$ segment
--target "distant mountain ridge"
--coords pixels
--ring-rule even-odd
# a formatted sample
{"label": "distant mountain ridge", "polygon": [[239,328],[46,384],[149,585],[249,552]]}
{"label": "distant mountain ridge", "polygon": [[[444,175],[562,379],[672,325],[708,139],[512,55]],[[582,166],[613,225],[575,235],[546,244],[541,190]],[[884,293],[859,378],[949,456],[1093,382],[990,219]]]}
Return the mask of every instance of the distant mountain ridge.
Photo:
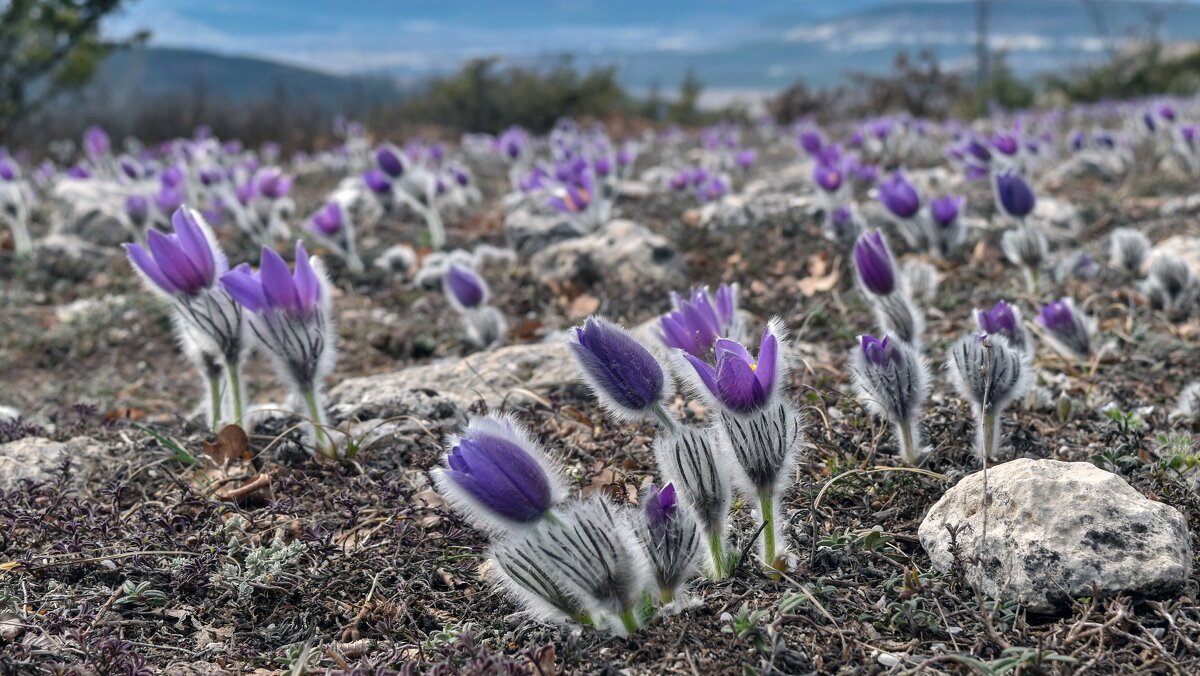
{"label": "distant mountain ridge", "polygon": [[[974,56],[975,4],[969,0],[921,0],[863,7],[861,0],[854,0],[843,13],[817,18],[811,12],[748,23],[743,42],[703,50],[602,51],[575,55],[579,67],[616,65],[620,81],[636,93],[657,85],[670,92],[691,68],[711,91],[766,92],[781,89],[799,78],[816,87],[843,84],[847,72],[887,72],[897,52],[931,50],[947,68],[971,68]],[[117,50],[103,63],[97,78],[83,94],[91,104],[203,94],[236,102],[258,101],[279,97],[338,110],[353,101],[358,108],[397,101],[424,77],[449,72],[457,66],[452,60],[441,60],[438,72],[409,67],[343,76],[253,57],[229,56],[191,49],[145,47]],[[1078,0],[1006,0],[990,2],[989,32],[993,49],[1002,50],[1017,73],[1026,76],[1096,61],[1134,35],[1153,30],[1168,42],[1200,41],[1200,3],[1172,4],[1114,0],[1102,6],[1107,37],[1099,34],[1093,14]],[[546,57],[507,57],[510,61],[528,64],[546,63]]]}
{"label": "distant mountain ridge", "polygon": [[95,78],[81,94],[84,99],[97,105],[136,99],[155,100],[165,97],[205,96],[240,103],[263,101],[283,97],[287,100],[334,110],[344,107],[349,102],[364,105],[392,102],[399,99],[404,92],[394,78],[365,75],[341,76],[253,57],[222,55],[198,50],[163,47],[136,47],[116,50],[105,59]]}

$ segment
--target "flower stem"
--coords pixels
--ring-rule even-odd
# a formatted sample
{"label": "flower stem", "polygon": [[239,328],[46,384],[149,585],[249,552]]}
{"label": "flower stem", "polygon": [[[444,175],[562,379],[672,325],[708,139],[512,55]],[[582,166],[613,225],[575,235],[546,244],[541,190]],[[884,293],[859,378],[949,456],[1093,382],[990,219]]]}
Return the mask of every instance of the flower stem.
{"label": "flower stem", "polygon": [[1031,295],[1036,295],[1039,281],[1039,271],[1035,268],[1027,267],[1024,269],[1028,291]]}
{"label": "flower stem", "polygon": [[220,379],[219,375],[209,376],[210,404],[211,411],[210,424],[212,433],[217,433],[220,422],[221,414],[221,402]]}
{"label": "flower stem", "polygon": [[663,425],[667,432],[676,432],[678,428],[676,422],[670,414],[661,403],[656,403],[653,408],[654,414]]}
{"label": "flower stem", "polygon": [[980,442],[981,451],[983,456],[982,462],[986,463],[987,461],[996,459],[998,441],[997,412],[994,412],[981,415]]}
{"label": "flower stem", "polygon": [[323,427],[323,416],[317,401],[316,395],[313,391],[308,391],[303,393],[304,398],[308,406],[314,432],[316,445],[318,452],[330,459],[337,459],[337,453],[335,448]]}
{"label": "flower stem", "polygon": [[781,562],[777,559],[776,554],[775,522],[774,515],[774,494],[766,493],[759,496],[761,512],[764,525],[762,535],[764,547],[764,563],[770,568],[777,570],[782,570]]}
{"label": "flower stem", "polygon": [[709,546],[712,558],[713,576],[714,581],[722,580],[726,576],[727,556],[721,534],[718,530],[715,529],[709,532]]}
{"label": "flower stem", "polygon": [[233,404],[233,422],[239,425],[243,425],[244,410],[243,408],[242,391],[240,375],[240,366],[235,363],[226,361],[226,367]]}
{"label": "flower stem", "polygon": [[912,422],[907,420],[902,420],[897,423],[898,436],[900,441],[902,456],[905,463],[909,465],[916,465],[919,459],[919,450],[916,445]]}
{"label": "flower stem", "polygon": [[626,633],[629,634],[635,633],[639,627],[633,609],[626,609],[620,613],[619,617]]}
{"label": "flower stem", "polygon": [[660,589],[660,597],[661,601],[664,605],[672,603],[674,599],[674,590],[670,589]]}

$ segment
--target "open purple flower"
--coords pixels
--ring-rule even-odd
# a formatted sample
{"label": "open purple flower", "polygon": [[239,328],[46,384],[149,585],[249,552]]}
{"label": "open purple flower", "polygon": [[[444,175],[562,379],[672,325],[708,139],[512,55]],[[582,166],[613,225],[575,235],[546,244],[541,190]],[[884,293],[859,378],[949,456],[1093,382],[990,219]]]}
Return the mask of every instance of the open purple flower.
{"label": "open purple flower", "polygon": [[719,339],[714,342],[715,367],[695,356],[686,353],[682,356],[690,363],[698,379],[715,402],[731,411],[743,414],[759,410],[766,406],[778,389],[781,372],[779,361],[780,341],[769,326],[762,334],[756,361],[743,345],[733,340]]}
{"label": "open purple flower", "polygon": [[273,200],[279,199],[287,195],[293,184],[293,178],[285,175],[278,168],[266,168],[259,172],[255,180],[257,192],[267,198]]}
{"label": "open purple flower", "polygon": [[993,137],[991,141],[992,146],[998,151],[1003,154],[1009,156],[1015,155],[1020,150],[1020,144],[1018,139],[1015,135],[1007,133],[1001,133]]}
{"label": "open purple flower", "polygon": [[547,204],[552,208],[563,213],[574,214],[579,213],[587,209],[591,201],[590,186],[583,185],[567,184],[561,193],[552,195],[547,198]]}
{"label": "open purple flower", "polygon": [[901,171],[895,171],[891,177],[878,185],[879,197],[880,201],[898,218],[905,219],[911,218],[917,214],[921,205],[920,197],[915,188],[904,176]]}
{"label": "open purple flower", "polygon": [[714,298],[706,288],[693,288],[687,301],[677,294],[672,294],[676,309],[661,316],[659,320],[660,330],[659,336],[668,347],[680,349],[699,358],[709,357],[716,339],[729,336],[737,324],[737,285],[720,285]]}
{"label": "open purple flower", "polygon": [[[211,393],[209,423],[215,427],[222,420],[235,423],[241,421],[243,390],[240,378],[240,366],[249,350],[243,313],[237,303],[215,283],[228,269],[228,263],[208,225],[197,213],[189,209],[180,209],[172,215],[173,234],[165,235],[155,229],[148,232],[148,250],[140,244],[126,244],[126,253],[147,288],[171,299],[176,318],[175,328],[186,353],[194,360],[206,379]],[[133,212],[140,211],[144,219],[147,207],[144,197],[139,204],[132,196],[126,208]],[[227,371],[228,389],[221,386],[222,367]],[[233,415],[229,418],[222,418],[226,410]]]}
{"label": "open purple flower", "polygon": [[1016,219],[1022,219],[1032,212],[1036,204],[1036,198],[1028,183],[1021,176],[1010,169],[996,176],[995,185],[997,200],[1004,212]]}
{"label": "open purple flower", "polygon": [[574,328],[574,338],[568,344],[577,362],[582,376],[603,404],[614,414],[627,419],[636,420],[653,414],[666,421],[662,403],[670,393],[670,382],[665,376],[662,366],[651,352],[627,331],[601,317],[595,316],[587,319],[583,326]]}
{"label": "open purple flower", "polygon": [[294,274],[280,255],[270,248],[263,247],[260,269],[256,274],[247,264],[240,265],[222,276],[221,281],[225,289],[232,297],[249,310],[257,314],[282,314],[294,319],[305,320],[312,318],[322,304],[322,283],[302,242],[297,241],[295,251],[296,262]]}
{"label": "open purple flower", "polygon": [[190,296],[212,286],[217,278],[228,269],[226,258],[216,245],[210,234],[198,221],[195,212],[181,208],[172,215],[172,224],[176,232],[167,236],[154,229],[148,233],[149,250],[137,243],[126,245],[126,252],[138,271],[155,288],[170,296]]}
{"label": "open purple flower", "polygon": [[462,434],[450,437],[447,441],[446,467],[433,472],[438,489],[454,507],[464,512],[480,525],[499,531],[512,530],[530,526],[545,517],[549,511],[563,496],[562,482],[552,463],[545,455],[511,419],[488,416],[472,418]]}
{"label": "open purple flower", "polygon": [[864,287],[872,293],[881,296],[891,294],[897,287],[897,275],[894,261],[886,242],[878,229],[861,236],[855,244],[854,257],[859,279]]}
{"label": "open purple flower", "polygon": [[159,177],[161,185],[165,188],[179,188],[183,183],[186,177],[183,168],[177,165],[173,165],[163,171]]}
{"label": "open purple flower", "polygon": [[338,458],[337,448],[324,428],[326,418],[321,399],[322,379],[332,370],[336,341],[329,310],[328,282],[320,262],[310,257],[298,240],[295,249],[295,270],[294,274],[279,254],[264,245],[258,273],[244,263],[221,276],[221,285],[235,301],[252,313],[250,327],[258,342],[272,361],[279,376],[292,387],[298,399],[305,402],[317,451],[327,458]]}
{"label": "open purple flower", "polygon": [[814,180],[820,188],[829,193],[835,193],[841,188],[844,178],[844,174],[840,167],[822,163],[818,163],[814,168],[813,174]]}
{"label": "open purple flower", "polygon": [[341,229],[344,223],[342,208],[337,202],[330,202],[315,213],[312,217],[310,221],[312,229],[316,232],[326,237],[332,237]]}
{"label": "open purple flower", "polygon": [[744,170],[749,170],[755,163],[757,159],[757,151],[752,148],[740,150],[735,156],[734,160],[738,167]]}

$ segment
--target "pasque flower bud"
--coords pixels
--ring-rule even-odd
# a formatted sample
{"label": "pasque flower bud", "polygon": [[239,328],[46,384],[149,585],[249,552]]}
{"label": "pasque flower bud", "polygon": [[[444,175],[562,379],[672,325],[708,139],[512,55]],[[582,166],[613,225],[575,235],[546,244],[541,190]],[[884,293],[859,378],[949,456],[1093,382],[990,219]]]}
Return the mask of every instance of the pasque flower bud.
{"label": "pasque flower bud", "polygon": [[949,366],[956,388],[972,405],[978,420],[977,446],[982,459],[998,459],[1001,413],[1008,403],[1025,395],[1032,380],[1029,354],[1012,347],[1004,336],[982,333],[965,336],[951,348]]}
{"label": "pasque flower bud", "polygon": [[864,334],[860,339],[860,346],[852,350],[850,360],[855,385],[864,404],[875,414],[886,419],[894,425],[904,461],[909,464],[917,464],[923,452],[920,442],[919,418],[921,409],[928,395],[929,385],[928,368],[910,345],[889,335],[880,340]]}
{"label": "pasque flower bud", "polygon": [[1077,309],[1071,299],[1065,298],[1043,306],[1035,320],[1045,331],[1043,335],[1053,348],[1062,354],[1081,360],[1089,359],[1091,353],[1090,336],[1092,329],[1092,322]]}
{"label": "pasque flower bud", "polygon": [[1112,232],[1110,239],[1109,256],[1110,266],[1129,278],[1138,278],[1142,276],[1144,267],[1151,249],[1151,243],[1145,235],[1138,231],[1127,228],[1118,228]]}
{"label": "pasque flower bud", "polygon": [[636,535],[650,564],[652,573],[659,592],[660,599],[665,603],[672,602],[679,589],[696,570],[700,550],[701,534],[695,518],[687,506],[678,502],[674,485],[669,483],[660,490],[655,484],[651,484],[643,500],[643,508],[635,519]]}

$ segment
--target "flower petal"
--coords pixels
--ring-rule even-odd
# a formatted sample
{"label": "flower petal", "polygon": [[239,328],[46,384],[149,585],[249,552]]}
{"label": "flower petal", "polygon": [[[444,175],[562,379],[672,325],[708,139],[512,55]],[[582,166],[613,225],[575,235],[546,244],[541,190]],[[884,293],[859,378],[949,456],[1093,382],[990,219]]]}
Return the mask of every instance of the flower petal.
{"label": "flower petal", "polygon": [[139,244],[126,244],[126,253],[130,260],[155,284],[167,293],[173,295],[180,292],[180,289],[165,276],[158,265],[148,252]]}

